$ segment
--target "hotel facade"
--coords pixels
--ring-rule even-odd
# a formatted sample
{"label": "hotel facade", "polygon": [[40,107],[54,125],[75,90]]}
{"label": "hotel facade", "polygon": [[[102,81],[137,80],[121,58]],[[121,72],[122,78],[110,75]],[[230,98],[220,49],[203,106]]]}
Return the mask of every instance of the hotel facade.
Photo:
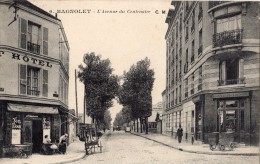
{"label": "hotel facade", "polygon": [[58,18],[48,13],[27,1],[5,0],[0,2],[0,15],[1,19],[0,30],[0,124],[0,154],[5,155],[9,148],[19,145],[32,145],[32,152],[40,152],[42,142],[45,135],[49,135],[53,143],[57,141],[62,134],[67,133],[69,128],[68,119],[68,97],[69,75],[69,47],[62,23]]}
{"label": "hotel facade", "polygon": [[260,105],[259,100],[260,96],[259,87],[259,2],[223,1],[171,1],[174,8],[169,10],[166,20],[168,27],[165,37],[167,46],[166,61],[166,88],[162,95],[164,100],[163,129],[163,134],[172,136],[176,135],[177,128],[181,125],[184,131],[183,139],[190,143],[193,137],[196,143],[208,143],[208,134],[214,132],[233,132],[235,142],[250,145],[259,145],[259,110]]}

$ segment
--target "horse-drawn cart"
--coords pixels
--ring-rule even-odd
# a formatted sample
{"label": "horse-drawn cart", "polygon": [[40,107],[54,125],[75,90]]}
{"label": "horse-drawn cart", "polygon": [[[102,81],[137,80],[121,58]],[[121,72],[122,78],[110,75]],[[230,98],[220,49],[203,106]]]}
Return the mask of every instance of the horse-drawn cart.
{"label": "horse-drawn cart", "polygon": [[85,150],[87,155],[88,155],[94,152],[99,149],[100,152],[102,152],[102,147],[101,142],[99,137],[102,136],[97,132],[95,132],[95,128],[90,126],[84,126],[84,128],[81,128],[80,131],[80,137],[81,135],[80,139],[81,141],[85,141]]}

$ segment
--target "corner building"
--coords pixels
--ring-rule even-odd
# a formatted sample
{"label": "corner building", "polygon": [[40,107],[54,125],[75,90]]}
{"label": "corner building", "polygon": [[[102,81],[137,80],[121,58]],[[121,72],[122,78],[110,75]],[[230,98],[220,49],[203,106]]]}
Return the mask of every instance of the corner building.
{"label": "corner building", "polygon": [[191,142],[192,136],[197,143],[208,143],[208,134],[214,132],[232,132],[234,136],[235,142],[250,145],[259,145],[259,100],[260,96],[259,87],[259,26],[258,22],[259,8],[259,2],[212,1],[208,2],[204,1],[172,1],[172,5],[176,8],[173,10],[169,10],[166,20],[168,24],[168,29],[165,37],[167,46],[166,63],[166,88],[165,93],[166,101],[166,105],[163,118],[164,134],[175,136],[178,126],[181,125],[184,131],[183,139]]}
{"label": "corner building", "polygon": [[39,152],[43,141],[43,136],[49,135],[53,143],[58,140],[61,135],[68,132],[68,96],[69,74],[69,47],[62,23],[58,18],[48,13],[27,1],[22,1],[6,0],[0,2],[0,16],[1,18],[0,31],[0,119],[1,123],[0,130],[0,138],[1,154],[4,154],[11,147],[22,144],[32,144],[32,152]]}

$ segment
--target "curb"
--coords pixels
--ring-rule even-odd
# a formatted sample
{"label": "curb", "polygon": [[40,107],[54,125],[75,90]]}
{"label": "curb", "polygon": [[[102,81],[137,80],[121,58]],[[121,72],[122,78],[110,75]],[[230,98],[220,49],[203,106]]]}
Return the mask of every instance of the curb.
{"label": "curb", "polygon": [[73,159],[65,161],[56,162],[54,163],[49,163],[52,164],[58,164],[69,163],[77,161],[86,157],[87,156],[84,152],[84,155],[80,157]]}
{"label": "curb", "polygon": [[160,141],[155,140],[145,136],[134,133],[131,132],[131,134],[141,137],[142,137],[149,140],[153,141],[157,143],[159,143],[165,146],[176,149],[177,150],[190,153],[200,154],[215,155],[226,155],[241,156],[259,156],[259,153],[227,153],[229,152],[225,153],[222,153],[208,152],[197,151],[189,150],[174,146],[166,144]]}

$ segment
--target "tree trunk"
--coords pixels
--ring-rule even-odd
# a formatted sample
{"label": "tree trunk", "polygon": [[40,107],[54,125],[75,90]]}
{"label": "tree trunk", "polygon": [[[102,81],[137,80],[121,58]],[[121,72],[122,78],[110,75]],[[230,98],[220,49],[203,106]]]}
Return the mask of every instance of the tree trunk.
{"label": "tree trunk", "polygon": [[145,134],[148,134],[148,117],[145,117],[145,132],[146,130]]}
{"label": "tree trunk", "polygon": [[140,132],[143,133],[143,122],[141,118],[139,118],[140,120]]}
{"label": "tree trunk", "polygon": [[135,125],[136,127],[135,123],[135,119],[133,123],[134,124],[133,128],[135,129],[133,129],[135,133],[136,131]]}
{"label": "tree trunk", "polygon": [[137,118],[137,132],[139,132],[139,123]]}

